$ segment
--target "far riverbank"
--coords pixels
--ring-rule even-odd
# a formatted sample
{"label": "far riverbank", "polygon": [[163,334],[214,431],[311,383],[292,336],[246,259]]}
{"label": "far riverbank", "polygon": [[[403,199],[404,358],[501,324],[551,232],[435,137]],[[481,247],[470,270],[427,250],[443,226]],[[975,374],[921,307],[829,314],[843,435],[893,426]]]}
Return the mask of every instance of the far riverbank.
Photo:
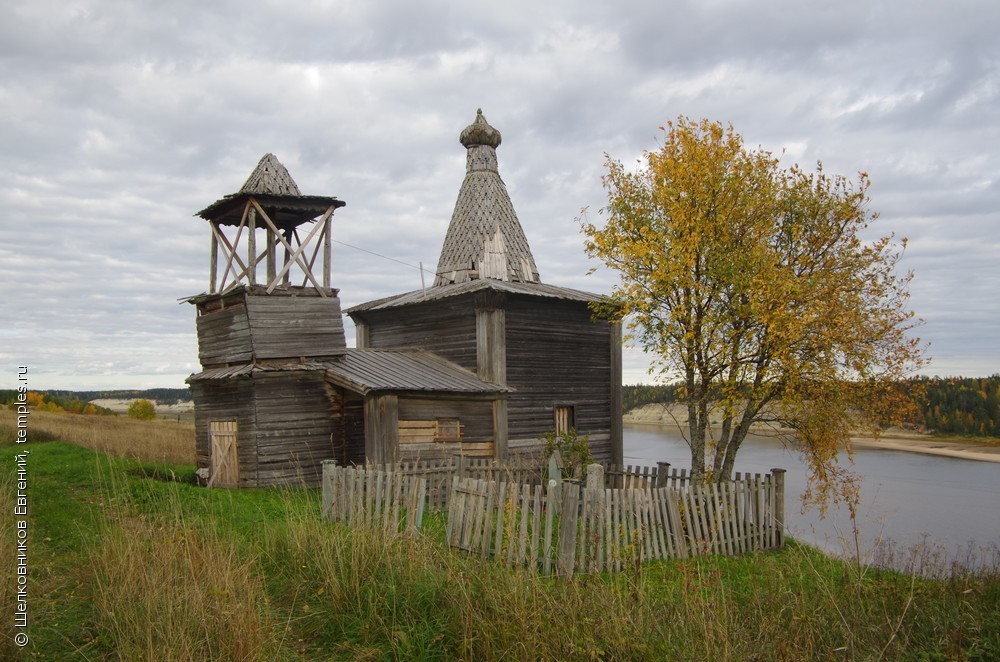
{"label": "far riverbank", "polygon": [[[900,451],[992,462],[1000,462],[1000,442],[967,438],[942,438],[925,434],[890,431],[880,435],[877,440],[869,436],[852,437],[851,442],[853,447]],[[681,405],[648,404],[625,413],[622,420],[625,425],[655,426],[679,429],[687,426],[687,412]]]}

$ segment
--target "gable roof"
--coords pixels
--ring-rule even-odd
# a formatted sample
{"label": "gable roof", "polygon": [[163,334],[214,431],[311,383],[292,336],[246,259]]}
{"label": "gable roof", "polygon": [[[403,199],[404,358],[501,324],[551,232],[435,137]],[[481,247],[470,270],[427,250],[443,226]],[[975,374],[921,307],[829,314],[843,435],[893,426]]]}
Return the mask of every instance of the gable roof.
{"label": "gable roof", "polygon": [[498,172],[496,149],[501,140],[500,132],[488,124],[480,108],[473,123],[461,133],[460,140],[467,149],[467,174],[461,186],[439,258],[434,285],[438,287],[479,279],[493,279],[501,281],[539,283],[538,271],[524,232],[518,220],[505,185]]}

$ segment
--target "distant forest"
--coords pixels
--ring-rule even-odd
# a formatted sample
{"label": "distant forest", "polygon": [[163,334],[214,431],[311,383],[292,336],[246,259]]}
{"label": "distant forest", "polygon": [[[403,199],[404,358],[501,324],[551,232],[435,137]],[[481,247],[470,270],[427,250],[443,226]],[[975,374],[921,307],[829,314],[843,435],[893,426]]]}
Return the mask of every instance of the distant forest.
{"label": "distant forest", "polygon": [[[927,430],[941,433],[990,437],[1000,437],[1000,374],[982,378],[957,378],[922,377],[907,383],[910,393],[922,412],[924,425]],[[640,384],[623,386],[623,407],[625,411],[650,403],[676,403],[679,384],[653,385]]]}
{"label": "distant forest", "polygon": [[[88,406],[89,401],[100,399],[115,399],[120,400],[144,398],[153,401],[157,404],[168,405],[193,399],[188,388],[156,388],[158,389],[134,390],[75,391],[61,390],[37,391],[42,398],[40,403],[30,402],[31,406],[42,405],[52,411],[65,411],[73,413],[95,413],[101,415],[111,415],[115,413],[102,407]],[[16,402],[18,393],[15,389],[0,389],[0,405]]]}
{"label": "distant forest", "polygon": [[[907,383],[922,413],[924,426],[928,430],[942,433],[1000,438],[1000,374],[982,378],[957,378],[922,377]],[[143,390],[72,391],[58,390],[42,391],[46,401],[55,403],[67,411],[77,410],[77,405],[97,399],[127,399],[146,398],[160,404],[172,404],[193,399],[188,388],[176,389],[160,388]],[[623,386],[623,410],[627,411],[650,403],[676,403],[679,384],[658,385],[638,384]],[[0,405],[16,400],[16,390],[0,390]]]}

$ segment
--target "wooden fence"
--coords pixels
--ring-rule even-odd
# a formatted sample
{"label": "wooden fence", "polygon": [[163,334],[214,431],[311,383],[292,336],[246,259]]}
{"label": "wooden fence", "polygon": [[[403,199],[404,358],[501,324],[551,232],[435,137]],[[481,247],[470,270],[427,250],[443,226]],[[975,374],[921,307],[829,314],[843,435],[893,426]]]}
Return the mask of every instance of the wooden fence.
{"label": "wooden fence", "polygon": [[359,528],[381,529],[387,531],[413,533],[419,532],[425,507],[426,483],[424,478],[397,472],[388,472],[370,467],[338,467],[334,461],[324,461],[323,465],[322,482],[322,512],[327,518]]}
{"label": "wooden fence", "polygon": [[[429,503],[428,475],[435,481],[450,479],[447,499],[447,544],[508,565],[568,576],[575,573],[614,572],[646,560],[687,557],[704,554],[734,555],[781,547],[784,542],[783,526],[784,470],[775,468],[770,474],[740,474],[727,483],[693,484],[685,471],[670,471],[665,462],[656,467],[603,468],[599,465],[590,465],[585,483],[558,480],[558,472],[544,485],[535,470],[519,474],[477,459],[468,464],[440,462],[393,466],[391,471],[374,467],[338,467],[332,462],[324,463],[323,510],[330,518],[356,526],[399,530],[405,513],[405,531],[419,530],[425,503]],[[516,479],[521,476],[536,479],[531,483]]]}
{"label": "wooden fence", "polygon": [[[544,462],[534,459],[502,463],[492,459],[456,455],[449,458],[408,462],[384,465],[373,465],[375,469],[422,477],[427,481],[426,508],[433,510],[446,510],[452,491],[453,477],[484,479],[489,481],[525,484],[533,486],[543,484],[555,471],[558,475],[557,480],[562,480],[560,458]],[[690,476],[686,469],[672,469],[669,463],[660,462],[655,466],[608,466],[604,474],[605,487],[635,489],[643,487],[669,487],[680,489],[688,484]]]}
{"label": "wooden fence", "polygon": [[544,488],[455,477],[448,512],[448,544],[508,565],[526,566],[547,574],[554,571],[565,576],[580,572],[615,571],[646,560],[687,557],[702,554],[732,555],[780,547],[783,543],[782,516],[783,472],[745,477],[721,485],[689,486],[680,490],[669,487],[606,488],[601,466],[592,464],[585,487],[568,482]]}
{"label": "wooden fence", "polygon": [[434,510],[446,510],[452,490],[452,479],[456,476],[466,478],[474,478],[497,482],[514,482],[531,485],[540,485],[545,477],[546,466],[536,461],[515,463],[500,463],[492,459],[455,455],[450,458],[399,463],[390,465],[374,465],[376,469],[388,472],[396,472],[411,476],[420,476],[427,482],[426,497],[426,508]]}

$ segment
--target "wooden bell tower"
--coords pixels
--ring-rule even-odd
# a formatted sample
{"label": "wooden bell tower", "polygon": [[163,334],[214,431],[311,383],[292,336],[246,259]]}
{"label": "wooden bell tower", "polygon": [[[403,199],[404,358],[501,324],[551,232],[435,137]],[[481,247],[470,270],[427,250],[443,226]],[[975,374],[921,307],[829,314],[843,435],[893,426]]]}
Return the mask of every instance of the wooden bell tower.
{"label": "wooden bell tower", "polygon": [[319,481],[320,461],[332,457],[333,418],[322,372],[315,367],[315,361],[341,355],[346,347],[338,290],[331,287],[331,226],[334,211],[346,204],[334,197],[302,195],[289,173],[273,154],[265,154],[238,193],[225,196],[196,214],[209,222],[211,237],[209,291],[186,299],[197,307],[197,327],[201,372],[189,377],[196,408],[196,437],[198,464],[209,486],[245,487]]}
{"label": "wooden bell tower", "polygon": [[[313,286],[321,296],[330,297],[331,223],[334,211],[346,203],[332,197],[302,195],[287,170],[272,153],[263,156],[255,169],[238,193],[226,196],[196,214],[209,221],[211,230],[210,275],[209,293],[226,292],[242,284],[257,286],[260,263],[265,262],[264,290],[269,294],[279,287],[290,288],[294,271],[302,278],[301,287]],[[322,283],[315,277],[314,270],[321,249]],[[309,231],[300,233],[300,227],[306,223],[314,223]],[[259,230],[263,231],[264,242],[258,242]]]}

